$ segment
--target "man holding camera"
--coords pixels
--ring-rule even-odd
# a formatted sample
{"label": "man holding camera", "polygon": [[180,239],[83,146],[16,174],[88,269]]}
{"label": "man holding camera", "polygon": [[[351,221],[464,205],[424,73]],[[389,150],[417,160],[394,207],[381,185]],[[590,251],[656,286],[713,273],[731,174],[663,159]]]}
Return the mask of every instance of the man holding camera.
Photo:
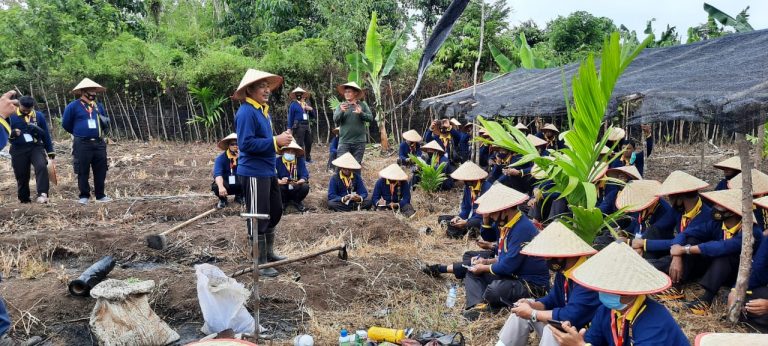
{"label": "man holding camera", "polygon": [[298,86],[289,94],[292,101],[289,107],[288,116],[288,123],[287,127],[294,137],[296,143],[305,150],[305,155],[306,162],[311,163],[311,152],[312,138],[310,122],[310,118],[315,117],[317,112],[307,103],[311,94]]}
{"label": "man holding camera", "polygon": [[334,121],[340,128],[337,156],[340,157],[349,151],[359,164],[362,164],[367,138],[366,139],[367,131],[365,123],[373,121],[372,113],[368,105],[364,102],[360,100],[364,97],[364,93],[361,87],[354,82],[349,82],[337,87],[338,92],[344,96],[345,102],[341,103],[334,113]]}
{"label": "man holding camera", "polygon": [[37,202],[42,204],[48,202],[49,180],[47,167],[48,163],[46,156],[52,160],[55,155],[45,116],[35,110],[35,100],[30,96],[24,96],[19,99],[19,108],[9,117],[8,121],[11,129],[10,138],[11,147],[10,151],[13,170],[17,183],[17,197],[21,203],[31,203],[29,186],[30,172],[30,166],[34,167],[35,172],[37,195]]}
{"label": "man holding camera", "polygon": [[435,141],[443,148],[445,156],[454,167],[460,165],[462,161],[459,151],[459,143],[463,135],[460,131],[456,129],[460,124],[457,120],[444,118],[444,119],[433,121],[430,126],[430,130],[426,134],[424,141],[428,143],[433,140]]}

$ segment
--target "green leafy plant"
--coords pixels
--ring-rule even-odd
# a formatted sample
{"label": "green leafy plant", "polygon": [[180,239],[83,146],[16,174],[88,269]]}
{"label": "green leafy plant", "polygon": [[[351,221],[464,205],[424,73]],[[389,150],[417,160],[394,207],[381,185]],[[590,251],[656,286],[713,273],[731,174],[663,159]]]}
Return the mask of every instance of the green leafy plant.
{"label": "green leafy plant", "polygon": [[438,191],[443,183],[448,178],[444,172],[447,163],[441,163],[437,165],[438,156],[433,156],[431,164],[425,162],[412,154],[409,154],[409,157],[413,163],[417,166],[420,179],[418,185],[424,192],[434,192]]}
{"label": "green leafy plant", "polygon": [[334,96],[330,97],[329,97],[327,101],[329,106],[331,110],[335,110],[336,109],[341,105],[342,101],[336,97]]}
{"label": "green leafy plant", "polygon": [[[762,151],[762,157],[764,158],[768,158],[768,141],[764,141]],[[758,137],[747,134],[746,137],[747,140],[755,146],[758,142]],[[764,127],[766,138],[768,138],[768,125],[767,123]]]}
{"label": "green leafy plant", "polygon": [[545,192],[558,194],[567,200],[572,216],[562,216],[560,221],[567,225],[584,240],[591,243],[596,235],[603,229],[613,229],[614,220],[622,216],[625,211],[621,210],[605,217],[596,206],[598,197],[598,190],[595,182],[611,160],[617,159],[619,154],[607,159],[600,156],[600,149],[606,144],[608,137],[607,133],[600,137],[600,129],[615,85],[621,74],[636,56],[654,39],[650,36],[637,46],[630,44],[620,44],[618,32],[614,32],[604,41],[599,72],[595,69],[595,58],[591,53],[580,66],[572,81],[572,89],[573,101],[566,95],[569,131],[565,132],[564,137],[568,147],[548,153],[553,160],[542,157],[522,132],[515,128],[512,121],[507,120],[502,123],[479,119],[493,139],[483,141],[524,155],[517,165],[521,165],[532,161],[546,173],[547,179],[553,183]]}
{"label": "green leafy plant", "polygon": [[713,18],[719,22],[724,26],[729,26],[733,28],[736,32],[745,32],[752,31],[755,29],[748,23],[749,14],[746,12],[749,10],[749,6],[740,12],[735,18],[722,11],[711,5],[704,3],[703,7],[706,12]]}
{"label": "green leafy plant", "polygon": [[191,124],[198,123],[207,128],[212,128],[217,124],[221,117],[223,104],[227,99],[227,97],[217,95],[213,89],[209,87],[203,87],[199,88],[194,86],[189,86],[188,91],[193,98],[203,110],[202,114],[197,115],[187,122]]}

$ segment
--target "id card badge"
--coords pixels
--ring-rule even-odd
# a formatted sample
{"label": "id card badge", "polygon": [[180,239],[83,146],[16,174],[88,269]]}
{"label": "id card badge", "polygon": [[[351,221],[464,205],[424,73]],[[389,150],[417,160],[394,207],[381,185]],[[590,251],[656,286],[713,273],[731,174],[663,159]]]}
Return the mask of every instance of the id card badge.
{"label": "id card badge", "polygon": [[293,190],[293,185],[289,184],[288,186],[288,190]]}
{"label": "id card badge", "polygon": [[639,232],[635,234],[635,239],[642,239],[642,234]]}
{"label": "id card badge", "polygon": [[25,141],[25,142],[30,143],[28,142],[33,142],[33,139],[31,135],[26,133],[22,135],[24,136],[23,137]]}
{"label": "id card badge", "polygon": [[308,115],[307,113],[303,113],[303,120],[306,121],[308,120]]}
{"label": "id card badge", "polygon": [[91,129],[95,129],[97,128],[97,124],[95,119],[88,119],[88,128]]}
{"label": "id card badge", "polygon": [[236,177],[232,175],[231,174],[228,178],[228,181],[229,185],[235,185],[236,183]]}

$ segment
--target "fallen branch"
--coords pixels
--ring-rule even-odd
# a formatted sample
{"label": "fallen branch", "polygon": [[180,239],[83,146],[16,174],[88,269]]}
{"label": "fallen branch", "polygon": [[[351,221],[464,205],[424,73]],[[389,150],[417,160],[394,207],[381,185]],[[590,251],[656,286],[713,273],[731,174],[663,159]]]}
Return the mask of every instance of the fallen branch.
{"label": "fallen branch", "polygon": [[184,195],[155,195],[143,196],[129,197],[115,198],[116,200],[137,201],[159,200],[174,199],[194,198],[209,197],[212,195],[208,194],[186,194]]}

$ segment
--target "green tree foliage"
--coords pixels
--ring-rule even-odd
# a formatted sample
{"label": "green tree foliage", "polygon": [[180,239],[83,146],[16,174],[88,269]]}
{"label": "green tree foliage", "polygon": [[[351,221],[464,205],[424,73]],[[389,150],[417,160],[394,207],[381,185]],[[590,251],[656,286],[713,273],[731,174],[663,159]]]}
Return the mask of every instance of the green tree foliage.
{"label": "green tree foliage", "polygon": [[547,24],[547,31],[551,48],[560,56],[569,61],[580,59],[592,52],[599,51],[604,38],[610,33],[616,31],[617,29],[612,20],[605,17],[596,17],[589,13],[584,11],[578,11],[570,14],[566,17],[560,16]]}
{"label": "green tree foliage", "polygon": [[413,8],[417,11],[415,19],[423,24],[421,35],[422,42],[426,42],[434,27],[442,14],[448,7],[452,1],[450,0],[414,0]]}

